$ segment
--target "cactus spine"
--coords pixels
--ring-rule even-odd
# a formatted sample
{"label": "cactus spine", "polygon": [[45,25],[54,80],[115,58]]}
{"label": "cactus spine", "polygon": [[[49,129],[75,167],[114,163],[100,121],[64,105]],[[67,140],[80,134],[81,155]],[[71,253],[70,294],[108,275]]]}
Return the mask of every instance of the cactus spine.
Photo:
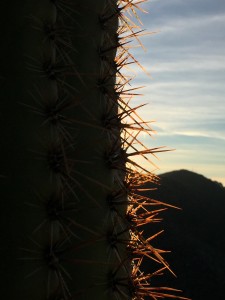
{"label": "cactus spine", "polygon": [[138,192],[139,186],[148,181],[156,181],[156,177],[132,160],[132,156],[140,155],[147,159],[146,154],[153,154],[159,149],[146,149],[138,139],[138,135],[143,131],[147,132],[151,131],[150,127],[137,116],[136,109],[129,106],[133,92],[131,88],[127,88],[129,81],[122,73],[121,68],[136,61],[129,52],[128,41],[133,38],[138,38],[139,28],[123,14],[127,11],[136,15],[135,11],[143,1],[126,0],[51,0],[27,1],[23,0],[12,3],[2,1],[0,5],[1,17],[0,95],[1,169],[1,206],[0,210],[1,224],[1,295],[6,299],[41,300],[96,299],[100,300],[115,299],[143,299],[147,296],[156,300],[166,293],[166,289],[153,288],[148,281],[155,273],[144,275],[139,270],[143,257],[150,257],[159,263],[161,270],[169,267],[159,252],[151,246],[138,229],[142,225],[153,221],[158,210],[147,212],[148,205],[162,205],[157,201],[141,197]]}

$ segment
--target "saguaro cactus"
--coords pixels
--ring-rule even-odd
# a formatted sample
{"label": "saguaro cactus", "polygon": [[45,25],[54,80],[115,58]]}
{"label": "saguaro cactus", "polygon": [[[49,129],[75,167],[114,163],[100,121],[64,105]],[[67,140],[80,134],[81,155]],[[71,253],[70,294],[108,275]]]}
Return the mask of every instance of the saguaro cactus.
{"label": "saguaro cactus", "polygon": [[[136,11],[143,0],[75,0],[22,0],[13,2],[1,1],[0,8],[1,13],[0,24],[1,39],[0,58],[0,132],[1,136],[0,155],[1,159],[0,172],[0,209],[1,297],[5,299],[41,300],[94,299],[143,299],[148,296],[154,300],[166,294],[166,289],[150,287],[149,278],[169,267],[158,251],[150,245],[150,239],[145,240],[138,228],[142,225],[153,221],[159,209],[148,211],[149,205],[161,205],[161,202],[139,196],[139,187],[148,180],[155,181],[156,177],[131,159],[138,154],[147,159],[146,155],[159,151],[159,149],[147,149],[137,138],[142,131],[149,133],[151,128],[137,116],[137,107],[131,109],[130,102],[133,92],[129,85],[129,79],[120,71],[124,66],[137,62],[129,52],[129,39],[138,38],[139,27],[126,17],[126,11],[136,16]],[[159,270],[145,275],[139,269],[144,256],[159,262]]]}

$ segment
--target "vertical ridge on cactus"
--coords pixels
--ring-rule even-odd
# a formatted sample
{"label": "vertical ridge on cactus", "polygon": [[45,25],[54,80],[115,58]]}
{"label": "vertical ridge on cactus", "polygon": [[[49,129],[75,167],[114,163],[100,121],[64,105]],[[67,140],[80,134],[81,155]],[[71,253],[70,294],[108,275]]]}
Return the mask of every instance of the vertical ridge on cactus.
{"label": "vertical ridge on cactus", "polygon": [[[109,299],[116,300],[129,299],[133,300],[171,298],[186,299],[172,294],[177,291],[170,288],[152,288],[150,278],[171,269],[162,256],[163,251],[154,248],[150,241],[159,234],[145,240],[140,227],[159,220],[158,215],[163,208],[163,203],[140,195],[143,183],[159,181],[157,177],[132,158],[141,155],[147,162],[152,163],[148,156],[164,150],[160,148],[148,149],[139,138],[142,131],[151,136],[152,130],[149,123],[142,120],[137,111],[142,105],[133,107],[130,103],[137,89],[130,87],[130,80],[122,70],[131,64],[139,64],[130,52],[130,41],[134,39],[138,42],[143,30],[134,22],[133,17],[138,20],[136,12],[145,0],[38,0],[23,0],[15,3],[1,2],[0,30],[2,39],[0,61],[0,125],[1,143],[0,192],[1,202],[0,211],[1,295],[6,299],[60,300]],[[152,259],[159,267],[146,275],[140,270],[144,258]]]}

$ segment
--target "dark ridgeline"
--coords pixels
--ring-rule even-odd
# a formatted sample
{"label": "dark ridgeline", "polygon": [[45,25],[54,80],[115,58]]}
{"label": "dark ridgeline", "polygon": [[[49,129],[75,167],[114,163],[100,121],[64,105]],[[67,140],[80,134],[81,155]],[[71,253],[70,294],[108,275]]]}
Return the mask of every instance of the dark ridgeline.
{"label": "dark ridgeline", "polygon": [[[152,226],[148,225],[144,228],[146,236],[155,233],[165,228],[165,232],[155,239],[153,245],[158,248],[168,250],[172,252],[164,255],[177,277],[176,278],[168,272],[165,281],[165,276],[151,279],[154,285],[165,285],[184,290],[184,296],[192,298],[194,300],[225,300],[225,294],[225,208],[225,188],[219,183],[208,179],[201,175],[185,170],[180,170],[167,173],[160,175],[161,179],[161,184],[156,191],[145,192],[154,198],[159,200],[182,208],[182,210],[178,210],[170,208],[161,215],[164,220]],[[148,269],[149,262],[145,262],[145,268]]]}

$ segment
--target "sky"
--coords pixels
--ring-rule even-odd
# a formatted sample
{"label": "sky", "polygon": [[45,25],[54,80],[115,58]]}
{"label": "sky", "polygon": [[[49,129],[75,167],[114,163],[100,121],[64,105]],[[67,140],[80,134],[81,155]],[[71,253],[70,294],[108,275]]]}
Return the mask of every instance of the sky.
{"label": "sky", "polygon": [[143,140],[148,147],[165,146],[169,149],[177,149],[170,152],[158,154],[158,159],[153,161],[159,168],[158,174],[174,170],[185,169],[201,174],[213,180],[219,181],[225,186],[225,51],[225,0],[151,0],[141,6],[148,11],[148,14],[138,13],[147,32],[156,32],[141,39],[146,49],[145,53],[141,47],[132,50],[139,62],[150,72],[151,77],[147,76],[141,69],[135,69],[135,78],[132,84],[136,86],[146,86],[140,91],[145,95],[138,99],[137,103],[147,103],[149,104],[138,113],[146,120],[155,120],[151,127],[158,132],[150,139],[143,134]]}

